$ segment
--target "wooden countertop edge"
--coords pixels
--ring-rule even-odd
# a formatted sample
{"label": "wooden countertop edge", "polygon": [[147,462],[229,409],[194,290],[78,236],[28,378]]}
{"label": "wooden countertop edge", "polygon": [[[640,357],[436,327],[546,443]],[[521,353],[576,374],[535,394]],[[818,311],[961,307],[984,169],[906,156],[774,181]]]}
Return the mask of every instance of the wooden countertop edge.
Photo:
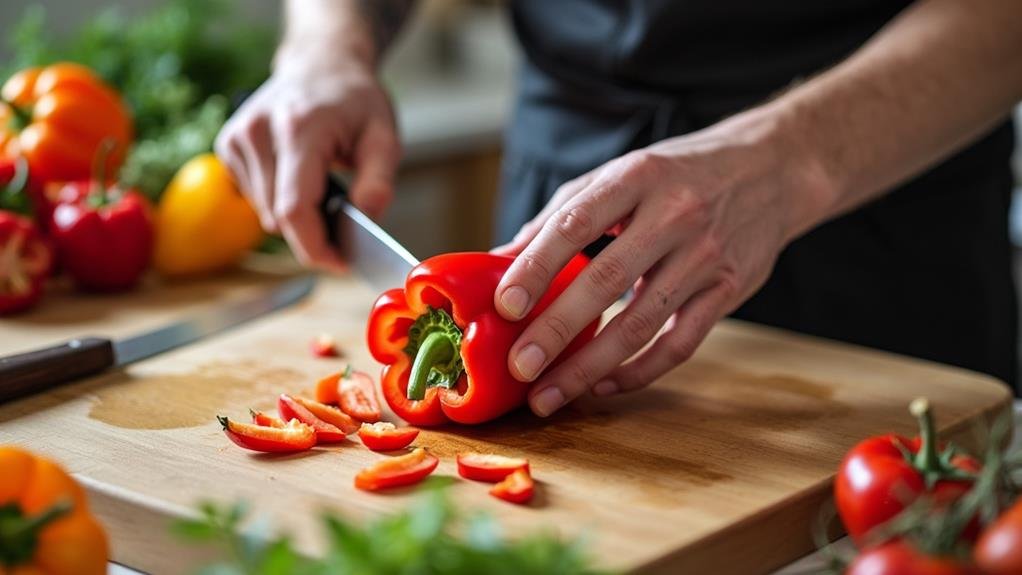
{"label": "wooden countertop edge", "polygon": [[[834,474],[796,496],[781,500],[770,506],[750,515],[723,529],[637,567],[633,572],[655,574],[695,573],[710,567],[716,575],[749,572],[750,567],[766,573],[780,568],[816,550],[811,531],[812,525],[792,525],[790,521],[776,520],[774,516],[779,513],[795,518],[800,516],[815,517],[821,507],[831,496]],[[941,437],[974,450],[978,439],[975,426],[966,424],[979,414],[990,425],[1000,416],[1005,417],[1012,424],[1013,393],[1003,381],[988,375],[949,366],[941,366],[968,374],[979,383],[994,389],[1001,395],[993,405],[977,412],[966,413],[940,429]],[[754,538],[756,523],[773,521],[786,525],[794,531],[785,546],[772,545],[764,550]],[[720,557],[722,544],[732,550],[743,549],[743,553],[734,555],[736,560],[726,565],[712,564],[711,558]],[[831,541],[845,534],[838,522],[834,522],[828,534]],[[904,358],[925,363],[933,363],[913,358]],[[1010,428],[1006,438],[1011,439]]]}

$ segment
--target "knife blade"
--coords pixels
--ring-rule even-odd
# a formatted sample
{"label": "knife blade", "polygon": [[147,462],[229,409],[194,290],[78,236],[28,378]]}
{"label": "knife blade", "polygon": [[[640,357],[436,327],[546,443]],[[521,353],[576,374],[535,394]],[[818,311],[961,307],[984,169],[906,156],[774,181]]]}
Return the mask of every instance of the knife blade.
{"label": "knife blade", "polygon": [[342,259],[368,281],[373,288],[379,291],[403,286],[409,271],[419,262],[411,253],[366,215],[349,202],[347,188],[337,175],[329,174],[326,181],[325,194],[321,206],[328,240],[338,251]]}
{"label": "knife blade", "polygon": [[262,291],[255,296],[220,305],[216,309],[119,340],[97,337],[81,337],[53,346],[0,358],[0,402],[18,398],[115,367],[123,366],[184,345],[237,326],[262,315],[297,302],[310,292],[316,280],[314,275],[306,275]]}

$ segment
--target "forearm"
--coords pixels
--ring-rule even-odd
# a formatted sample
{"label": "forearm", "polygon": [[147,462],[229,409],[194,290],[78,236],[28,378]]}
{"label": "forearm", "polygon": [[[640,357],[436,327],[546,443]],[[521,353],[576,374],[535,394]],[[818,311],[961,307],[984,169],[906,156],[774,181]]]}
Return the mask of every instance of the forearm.
{"label": "forearm", "polygon": [[286,0],[285,5],[285,31],[277,57],[299,50],[307,50],[313,45],[356,60],[370,67],[375,67],[382,55],[389,46],[411,13],[416,0]]}
{"label": "forearm", "polygon": [[808,201],[814,210],[799,232],[864,203],[960,149],[1004,117],[1022,95],[1022,4],[1016,0],[922,0],[913,5],[846,61],[767,104],[750,114],[769,116],[786,131],[805,162]]}

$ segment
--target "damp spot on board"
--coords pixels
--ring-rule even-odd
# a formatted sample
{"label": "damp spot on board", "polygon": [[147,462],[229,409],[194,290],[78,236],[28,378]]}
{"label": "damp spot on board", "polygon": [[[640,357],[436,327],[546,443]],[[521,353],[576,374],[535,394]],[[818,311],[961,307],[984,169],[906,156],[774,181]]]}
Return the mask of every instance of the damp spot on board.
{"label": "damp spot on board", "polygon": [[133,375],[126,373],[115,379],[98,391],[87,415],[91,418],[120,428],[157,430],[200,426],[212,422],[220,409],[271,408],[273,400],[281,390],[291,388],[307,379],[302,372],[287,368],[267,366],[255,361],[215,362],[203,365],[188,373],[174,374]]}

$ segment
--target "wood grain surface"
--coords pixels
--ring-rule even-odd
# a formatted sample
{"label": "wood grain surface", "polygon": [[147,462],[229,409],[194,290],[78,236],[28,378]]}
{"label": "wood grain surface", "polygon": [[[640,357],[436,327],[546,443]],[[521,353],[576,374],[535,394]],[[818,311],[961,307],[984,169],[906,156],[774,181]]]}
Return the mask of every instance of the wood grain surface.
{"label": "wood grain surface", "polygon": [[[508,533],[543,528],[586,538],[602,567],[668,573],[763,573],[789,562],[813,548],[808,534],[842,454],[863,436],[883,432],[913,433],[914,423],[905,410],[910,399],[926,394],[935,406],[943,435],[967,440],[978,424],[1010,406],[1008,388],[991,378],[961,370],[726,320],[716,327],[694,358],[645,391],[601,400],[586,398],[545,421],[521,411],[486,425],[425,430],[416,443],[430,448],[443,462],[428,483],[447,486],[460,506],[495,513]],[[272,409],[277,393],[309,390],[316,379],[350,362],[376,375],[377,368],[363,344],[364,323],[374,294],[355,278],[323,278],[310,299],[212,338],[111,373],[0,407],[0,443],[15,443],[59,459],[88,487],[94,508],[111,531],[115,561],[155,573],[181,573],[207,556],[204,550],[181,547],[167,532],[169,519],[188,513],[199,500],[252,501],[256,514],[295,534],[302,550],[319,550],[317,513],[324,508],[362,518],[402,508],[417,496],[415,487],[380,495],[353,490],[355,472],[383,457],[363,449],[356,440],[287,457],[244,452],[224,438],[214,415],[246,418],[248,408]],[[112,298],[55,298],[40,313],[16,321],[0,320],[0,352],[18,351],[86,332],[117,336],[277,282],[275,277],[252,273]],[[457,479],[454,454],[471,450],[529,457],[540,490],[532,505],[518,508],[488,497],[486,486]],[[335,360],[314,359],[308,352],[309,339],[322,331],[335,335],[345,356]]]}

